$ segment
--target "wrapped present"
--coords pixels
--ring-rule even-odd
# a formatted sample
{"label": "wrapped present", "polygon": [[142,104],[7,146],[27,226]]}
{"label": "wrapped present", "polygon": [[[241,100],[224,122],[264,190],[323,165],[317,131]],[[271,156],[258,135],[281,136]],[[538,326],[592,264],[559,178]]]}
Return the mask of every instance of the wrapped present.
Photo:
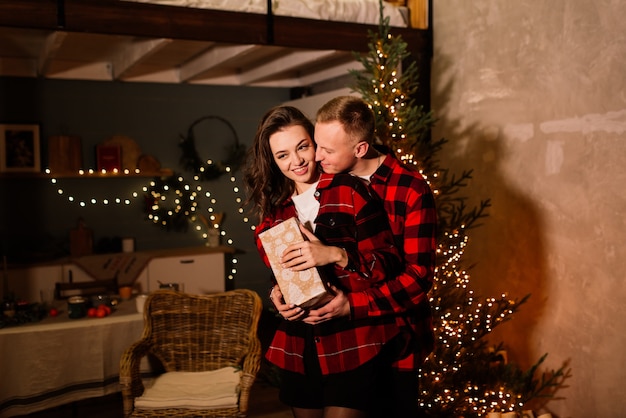
{"label": "wrapped present", "polygon": [[279,287],[286,303],[296,305],[306,309],[320,306],[332,298],[319,274],[318,270],[314,267],[301,271],[293,271],[288,268],[283,268],[280,262],[281,255],[289,245],[304,241],[303,236],[299,228],[297,218],[290,218],[285,221],[259,234],[260,239]]}

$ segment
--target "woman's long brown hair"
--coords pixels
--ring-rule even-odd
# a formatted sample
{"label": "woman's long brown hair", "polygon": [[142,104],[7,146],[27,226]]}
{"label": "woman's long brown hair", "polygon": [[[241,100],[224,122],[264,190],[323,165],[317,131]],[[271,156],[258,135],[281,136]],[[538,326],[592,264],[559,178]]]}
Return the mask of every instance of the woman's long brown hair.
{"label": "woman's long brown hair", "polygon": [[314,124],[298,109],[291,106],[279,106],[271,109],[265,114],[258,125],[253,144],[247,155],[244,176],[244,184],[247,190],[246,205],[251,203],[260,220],[270,215],[279,204],[283,202],[293,194],[295,189],[295,184],[283,174],[275,163],[269,142],[271,135],[290,126],[302,126],[313,140],[314,134]]}

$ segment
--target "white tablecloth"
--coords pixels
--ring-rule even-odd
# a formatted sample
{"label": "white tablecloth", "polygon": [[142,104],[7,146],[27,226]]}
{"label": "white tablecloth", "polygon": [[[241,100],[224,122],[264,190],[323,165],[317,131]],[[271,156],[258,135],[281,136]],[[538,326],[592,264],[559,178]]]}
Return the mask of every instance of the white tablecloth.
{"label": "white tablecloth", "polygon": [[122,352],[140,338],[143,330],[143,315],[136,312],[135,301],[131,300],[120,304],[110,316],[103,318],[68,319],[66,308],[57,318],[47,318],[38,323],[0,329],[0,417],[8,417],[30,413],[86,398],[102,396],[119,391],[119,365]]}

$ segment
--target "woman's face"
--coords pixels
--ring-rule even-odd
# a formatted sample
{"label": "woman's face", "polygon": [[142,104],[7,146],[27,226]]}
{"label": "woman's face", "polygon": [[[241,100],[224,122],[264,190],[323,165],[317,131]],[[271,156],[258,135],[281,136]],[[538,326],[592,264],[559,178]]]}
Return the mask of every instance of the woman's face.
{"label": "woman's face", "polygon": [[285,176],[295,182],[297,190],[301,192],[307,188],[311,184],[317,181],[319,176],[315,160],[315,150],[314,143],[305,128],[299,125],[294,125],[285,128],[277,132],[270,136],[269,143],[274,160],[278,167]]}

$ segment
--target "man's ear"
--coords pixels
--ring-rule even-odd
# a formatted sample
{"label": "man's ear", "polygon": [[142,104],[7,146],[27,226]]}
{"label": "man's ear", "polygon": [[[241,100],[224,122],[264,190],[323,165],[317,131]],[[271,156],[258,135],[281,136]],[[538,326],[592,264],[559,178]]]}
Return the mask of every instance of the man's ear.
{"label": "man's ear", "polygon": [[367,153],[369,149],[369,144],[365,141],[361,141],[356,145],[355,150],[355,155],[357,158],[361,158],[365,156]]}

